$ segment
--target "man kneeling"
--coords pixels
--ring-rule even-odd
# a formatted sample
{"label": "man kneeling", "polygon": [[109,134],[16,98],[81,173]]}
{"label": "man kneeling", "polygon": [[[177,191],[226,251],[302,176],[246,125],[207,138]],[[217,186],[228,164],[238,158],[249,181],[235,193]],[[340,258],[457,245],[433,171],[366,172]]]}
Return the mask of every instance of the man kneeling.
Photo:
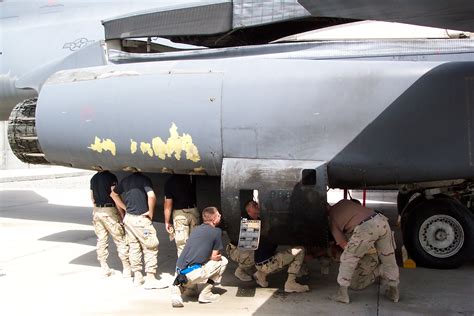
{"label": "man kneeling", "polygon": [[[262,236],[260,240],[258,249],[254,253],[254,259],[257,272],[253,275],[258,285],[262,287],[268,287],[268,283],[266,279],[267,275],[279,271],[288,265],[288,277],[284,287],[285,292],[305,292],[309,291],[309,286],[296,283],[296,277],[299,273],[305,256],[305,249],[299,246],[290,248],[286,250],[277,252],[277,245],[273,243],[269,240]],[[250,219],[260,219],[260,206],[254,201],[250,201],[246,203],[245,208]]]}
{"label": "man kneeling", "polygon": [[177,277],[174,283],[172,298],[172,303],[173,307],[182,307],[183,305],[181,296],[177,286],[184,288],[187,293],[199,291],[199,296],[198,301],[201,303],[211,303],[218,300],[219,295],[211,292],[213,285],[220,282],[228,262],[220,253],[223,248],[221,229],[216,227],[220,222],[221,216],[216,207],[208,207],[203,210],[202,215],[203,223],[195,228],[187,241],[183,251],[180,255],[177,261]]}

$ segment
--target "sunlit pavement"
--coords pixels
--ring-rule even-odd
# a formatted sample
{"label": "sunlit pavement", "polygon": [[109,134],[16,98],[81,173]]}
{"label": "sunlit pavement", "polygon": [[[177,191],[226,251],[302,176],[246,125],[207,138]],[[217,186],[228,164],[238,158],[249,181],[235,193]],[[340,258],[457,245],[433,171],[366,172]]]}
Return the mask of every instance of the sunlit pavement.
{"label": "sunlit pavement", "polygon": [[[376,284],[363,291],[350,292],[352,303],[348,305],[335,303],[326,299],[336,288],[337,264],[333,264],[329,275],[320,275],[317,259],[309,263],[311,277],[301,280],[310,286],[312,292],[301,294],[286,294],[282,292],[286,273],[279,273],[269,277],[270,287],[265,289],[256,287],[255,282],[240,282],[232,275],[236,265],[231,263],[224,277],[223,285],[214,292],[222,294],[219,302],[212,304],[199,304],[195,299],[185,300],[185,308],[175,309],[171,307],[169,289],[149,290],[134,287],[130,279],[122,279],[120,272],[120,265],[113,242],[110,248],[109,263],[117,272],[109,278],[101,278],[95,251],[95,237],[91,224],[91,212],[89,196],[89,176],[56,179],[0,183],[0,315],[112,315],[221,314],[232,315],[272,315],[276,314],[297,315],[335,314],[340,315],[474,315],[474,265],[470,264],[456,270],[401,269],[401,301],[397,304],[388,301],[382,294],[380,286]],[[160,242],[159,263],[158,273],[164,282],[171,282],[176,257],[174,243],[170,242],[164,231],[163,224],[155,223]],[[397,219],[393,202],[396,197],[394,193],[368,192],[368,201],[370,205],[388,212],[392,220]],[[335,202],[343,196],[341,192],[329,193],[330,203]],[[353,193],[354,197],[360,198],[360,193]]]}

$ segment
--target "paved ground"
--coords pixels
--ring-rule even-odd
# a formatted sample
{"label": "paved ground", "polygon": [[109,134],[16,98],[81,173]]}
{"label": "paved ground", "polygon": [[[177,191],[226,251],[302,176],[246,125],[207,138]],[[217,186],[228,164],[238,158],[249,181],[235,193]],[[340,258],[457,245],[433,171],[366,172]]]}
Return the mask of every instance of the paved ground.
{"label": "paved ground", "polygon": [[[222,288],[217,290],[222,294],[220,303],[203,305],[191,300],[181,309],[171,309],[168,289],[147,291],[141,288],[133,288],[131,281],[122,279],[119,272],[107,279],[101,279],[95,252],[95,237],[91,224],[91,212],[88,188],[89,175],[64,178],[10,182],[3,181],[0,185],[0,315],[155,315],[180,314],[275,315],[313,315],[317,314],[364,315],[474,315],[474,265],[470,264],[456,270],[401,269],[401,300],[397,305],[386,300],[377,284],[363,291],[350,293],[353,303],[347,305],[330,302],[326,297],[336,290],[336,265],[332,265],[330,276],[319,275],[319,265],[316,260],[310,264],[311,277],[303,281],[310,285],[312,291],[304,294],[283,294],[282,289],[285,275],[281,273],[270,277],[270,287],[266,289],[256,288],[254,282],[245,283],[238,281],[232,274],[236,265],[231,264],[225,276]],[[155,223],[160,240],[159,271],[162,279],[170,282],[176,257],[174,245],[166,237],[163,224]],[[369,194],[368,198],[380,208],[393,213],[393,194]],[[120,265],[113,245],[109,260],[113,268],[119,270]],[[330,198],[339,199],[339,193],[335,193]]]}

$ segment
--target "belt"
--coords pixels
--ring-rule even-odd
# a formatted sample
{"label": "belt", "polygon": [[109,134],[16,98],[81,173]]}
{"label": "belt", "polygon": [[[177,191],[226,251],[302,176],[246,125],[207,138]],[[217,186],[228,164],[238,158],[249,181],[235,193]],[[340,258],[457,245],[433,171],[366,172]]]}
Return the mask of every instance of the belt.
{"label": "belt", "polygon": [[273,256],[261,262],[257,263],[255,263],[255,265],[260,266],[270,262],[274,260],[274,257]]}
{"label": "belt", "polygon": [[115,207],[115,204],[113,203],[107,203],[103,204],[96,204],[95,206],[100,208],[111,207]]}
{"label": "belt", "polygon": [[377,212],[375,212],[375,213],[361,221],[358,225],[360,225],[372,219],[378,215],[380,214]]}

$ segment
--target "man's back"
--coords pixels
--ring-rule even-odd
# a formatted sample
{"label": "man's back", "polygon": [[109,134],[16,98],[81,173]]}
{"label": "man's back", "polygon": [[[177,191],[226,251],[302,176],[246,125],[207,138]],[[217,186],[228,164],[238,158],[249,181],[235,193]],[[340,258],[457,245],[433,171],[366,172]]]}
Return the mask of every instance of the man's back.
{"label": "man's back", "polygon": [[179,257],[177,263],[177,267],[184,270],[187,266],[195,264],[202,264],[209,260],[212,250],[220,250],[223,248],[221,235],[222,233],[221,229],[205,224],[201,224],[194,229],[189,238],[183,251]]}
{"label": "man's back", "polygon": [[173,199],[173,209],[185,209],[192,208],[196,206],[195,185],[192,181],[192,177],[188,175],[174,175],[165,183],[165,199]]}
{"label": "man's back", "polygon": [[148,201],[147,194],[152,188],[152,184],[150,179],[141,173],[135,172],[122,180],[115,189],[114,191],[119,194],[124,194],[124,200],[127,207],[127,213],[136,215],[140,215],[148,210]]}
{"label": "man's back", "polygon": [[110,198],[111,187],[117,184],[117,177],[108,171],[102,171],[95,174],[91,179],[90,184],[90,188],[93,192],[94,204],[96,205],[115,204],[111,197]]}

